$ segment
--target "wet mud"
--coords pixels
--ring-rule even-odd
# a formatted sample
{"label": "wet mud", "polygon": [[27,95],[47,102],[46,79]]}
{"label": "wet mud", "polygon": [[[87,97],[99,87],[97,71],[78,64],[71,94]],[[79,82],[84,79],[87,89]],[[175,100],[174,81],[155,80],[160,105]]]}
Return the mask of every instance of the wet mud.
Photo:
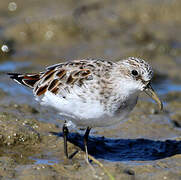
{"label": "wet mud", "polygon": [[[170,179],[177,180],[181,179],[181,78],[180,74],[181,66],[181,38],[180,34],[181,28],[181,4],[180,0],[170,1],[156,1],[152,0],[148,2],[143,0],[133,1],[96,1],[63,1],[27,1],[17,0],[19,1],[0,1],[0,115],[0,179],[31,180],[41,179],[45,180],[64,179],[76,180],[85,179],[111,179],[104,168],[117,180],[128,179],[151,180]],[[129,117],[116,126],[105,128],[96,128],[91,131],[88,146],[88,152],[104,166],[103,168],[91,160],[92,168],[86,163],[83,142],[83,130],[70,129],[68,137],[68,153],[75,155],[69,160],[65,159],[63,149],[62,126],[63,121],[53,109],[42,107],[34,100],[31,90],[20,86],[6,76],[6,72],[33,72],[42,71],[44,67],[55,63],[88,57],[109,59],[116,61],[130,56],[143,57],[153,66],[155,73],[152,84],[154,88],[163,102],[164,106],[163,112],[159,112],[156,104],[143,94],[139,97],[139,102]]]}

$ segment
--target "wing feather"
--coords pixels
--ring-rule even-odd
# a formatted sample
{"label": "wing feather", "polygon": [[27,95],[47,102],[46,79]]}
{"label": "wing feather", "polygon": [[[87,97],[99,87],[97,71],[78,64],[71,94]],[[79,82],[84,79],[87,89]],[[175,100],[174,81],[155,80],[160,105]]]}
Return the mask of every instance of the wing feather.
{"label": "wing feather", "polygon": [[[32,88],[35,95],[38,96],[44,95],[46,91],[49,91],[55,94],[60,93],[61,95],[61,91],[65,91],[70,92],[71,89],[75,87],[75,85],[80,86],[80,87],[89,81],[94,79],[95,76],[100,77],[106,75],[105,72],[109,72],[110,68],[113,64],[113,63],[109,61],[88,59],[84,59],[82,60],[76,60],[69,62],[56,64],[48,67],[46,69],[44,72],[27,74],[13,73],[9,73],[9,74],[11,78],[19,83],[29,87]],[[104,72],[103,71],[102,71],[104,68]]]}

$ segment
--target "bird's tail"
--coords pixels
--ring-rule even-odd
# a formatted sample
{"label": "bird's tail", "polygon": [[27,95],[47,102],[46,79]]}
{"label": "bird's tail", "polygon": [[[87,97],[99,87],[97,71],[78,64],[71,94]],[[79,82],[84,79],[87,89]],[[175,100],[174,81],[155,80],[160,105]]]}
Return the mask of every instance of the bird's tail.
{"label": "bird's tail", "polygon": [[36,83],[36,82],[40,80],[40,74],[36,73],[29,74],[13,73],[7,73],[10,77],[12,79],[18,83],[31,88],[34,88],[34,86]]}

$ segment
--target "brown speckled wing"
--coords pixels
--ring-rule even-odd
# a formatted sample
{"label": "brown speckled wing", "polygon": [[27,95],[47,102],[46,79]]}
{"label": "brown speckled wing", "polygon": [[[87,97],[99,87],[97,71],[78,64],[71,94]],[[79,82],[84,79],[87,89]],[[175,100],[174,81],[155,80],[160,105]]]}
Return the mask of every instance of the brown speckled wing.
{"label": "brown speckled wing", "polygon": [[92,79],[91,70],[87,69],[84,69],[80,62],[79,61],[80,64],[74,63],[70,62],[72,63],[62,64],[60,64],[49,67],[46,72],[44,72],[40,78],[39,82],[36,85],[34,89],[34,91],[35,95],[39,96],[43,95],[46,91],[49,91],[55,94],[61,93],[61,90],[67,90],[71,88],[76,84],[78,86],[82,86],[86,80],[90,80]]}
{"label": "brown speckled wing", "polygon": [[33,88],[34,94],[38,96],[45,94],[45,92],[49,91],[55,94],[61,93],[61,91],[65,91],[68,92],[76,85],[80,87],[86,83],[88,81],[93,80],[94,77],[98,77],[100,78],[101,76],[106,78],[109,76],[109,72],[113,63],[109,61],[105,61],[100,59],[85,59],[81,60],[76,60],[68,62],[53,65],[47,68],[46,67],[46,71],[38,73],[28,74],[13,73],[9,73],[10,77],[21,84],[22,84],[31,88]]}

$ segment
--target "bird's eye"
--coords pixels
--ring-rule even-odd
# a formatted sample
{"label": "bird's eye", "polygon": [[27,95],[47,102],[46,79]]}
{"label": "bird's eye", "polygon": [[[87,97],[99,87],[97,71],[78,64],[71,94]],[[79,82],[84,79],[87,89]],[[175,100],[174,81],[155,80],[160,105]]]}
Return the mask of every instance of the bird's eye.
{"label": "bird's eye", "polygon": [[138,71],[136,70],[132,70],[131,74],[132,72],[132,75],[137,76],[138,75]]}

